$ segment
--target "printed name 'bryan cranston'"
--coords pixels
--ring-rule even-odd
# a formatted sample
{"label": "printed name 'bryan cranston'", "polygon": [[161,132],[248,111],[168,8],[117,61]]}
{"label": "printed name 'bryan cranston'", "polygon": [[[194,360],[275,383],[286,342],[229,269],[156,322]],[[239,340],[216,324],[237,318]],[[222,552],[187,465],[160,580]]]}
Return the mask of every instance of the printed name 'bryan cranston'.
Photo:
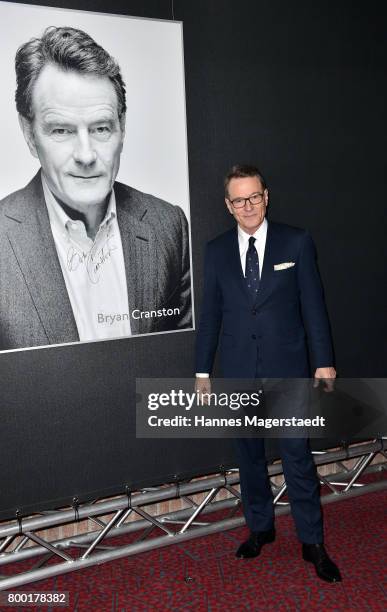
{"label": "printed name 'bryan cranston'", "polygon": [[164,308],[156,310],[142,311],[138,309],[134,309],[131,313],[105,314],[101,313],[98,314],[98,323],[103,324],[110,323],[108,324],[112,325],[117,322],[128,321],[130,318],[138,320],[139,319],[145,319],[163,317],[175,316],[180,314],[180,309],[176,307],[177,308]]}

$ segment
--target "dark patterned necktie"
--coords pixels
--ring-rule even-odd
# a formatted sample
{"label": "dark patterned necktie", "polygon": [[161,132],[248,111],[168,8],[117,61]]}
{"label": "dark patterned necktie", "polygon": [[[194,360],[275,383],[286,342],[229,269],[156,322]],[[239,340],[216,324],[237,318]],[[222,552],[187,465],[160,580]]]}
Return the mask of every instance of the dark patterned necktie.
{"label": "dark patterned necktie", "polygon": [[249,239],[249,246],[246,255],[246,260],[245,279],[247,284],[247,288],[253,302],[256,300],[260,282],[259,264],[259,260],[257,251],[254,245],[256,238],[252,236]]}

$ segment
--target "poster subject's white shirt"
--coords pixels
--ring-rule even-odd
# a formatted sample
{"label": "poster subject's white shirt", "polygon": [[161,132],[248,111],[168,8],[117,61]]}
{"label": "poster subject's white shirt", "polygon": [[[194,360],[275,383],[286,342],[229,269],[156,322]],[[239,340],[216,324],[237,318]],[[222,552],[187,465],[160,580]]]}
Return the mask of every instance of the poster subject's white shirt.
{"label": "poster subject's white shirt", "polygon": [[73,220],[68,216],[52,194],[43,176],[42,183],[52,232],[58,256],[77,327],[80,340],[85,341],[129,336],[131,332],[125,266],[120,233],[117,218],[114,189],[111,193],[105,217],[101,223],[94,241],[87,236],[85,224],[80,220]]}

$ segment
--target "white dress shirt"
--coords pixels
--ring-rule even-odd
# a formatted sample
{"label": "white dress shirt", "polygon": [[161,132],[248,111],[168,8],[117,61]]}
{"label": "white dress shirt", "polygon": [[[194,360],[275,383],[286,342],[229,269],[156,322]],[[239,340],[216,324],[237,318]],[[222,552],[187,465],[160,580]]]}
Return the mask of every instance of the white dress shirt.
{"label": "white dress shirt", "polygon": [[260,275],[262,277],[262,272],[265,249],[266,244],[267,230],[268,223],[265,217],[264,220],[254,234],[247,234],[238,224],[238,240],[241,265],[244,274],[245,276],[246,260],[246,256],[249,245],[249,239],[252,235],[256,238],[254,245],[258,254]]}
{"label": "white dress shirt", "polygon": [[[266,242],[268,222],[267,223],[266,216],[261,224],[254,234],[248,234],[238,225],[237,232],[238,230],[238,244],[242,270],[245,276],[246,262],[246,256],[249,245],[249,238],[253,235],[256,239],[254,245],[258,253],[260,276],[262,276],[262,271]],[[196,378],[208,378],[210,374],[206,373],[196,373]]]}
{"label": "white dress shirt", "polygon": [[85,225],[81,220],[73,220],[68,216],[52,194],[43,176],[42,183],[52,232],[58,256],[79,335],[80,341],[86,341],[119,337],[131,335],[130,319],[125,266],[120,233],[118,225],[114,189],[111,193],[105,217],[101,223],[94,240],[88,237]]}

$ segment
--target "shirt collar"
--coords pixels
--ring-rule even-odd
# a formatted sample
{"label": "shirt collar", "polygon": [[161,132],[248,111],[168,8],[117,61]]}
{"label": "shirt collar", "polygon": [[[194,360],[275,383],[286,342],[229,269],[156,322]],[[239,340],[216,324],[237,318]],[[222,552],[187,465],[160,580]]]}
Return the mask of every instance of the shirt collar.
{"label": "shirt collar", "polygon": [[[62,231],[68,231],[70,225],[73,221],[62,208],[49,188],[42,172],[41,177],[44,195],[51,225]],[[115,194],[113,188],[110,194],[109,201],[105,216],[100,225],[101,228],[117,216]]]}
{"label": "shirt collar", "polygon": [[245,232],[239,225],[237,226],[238,234],[238,241],[241,249],[247,248],[249,239],[253,235],[258,242],[263,239],[267,232],[267,227],[268,223],[266,217],[265,217],[263,221],[256,231],[252,235]]}

